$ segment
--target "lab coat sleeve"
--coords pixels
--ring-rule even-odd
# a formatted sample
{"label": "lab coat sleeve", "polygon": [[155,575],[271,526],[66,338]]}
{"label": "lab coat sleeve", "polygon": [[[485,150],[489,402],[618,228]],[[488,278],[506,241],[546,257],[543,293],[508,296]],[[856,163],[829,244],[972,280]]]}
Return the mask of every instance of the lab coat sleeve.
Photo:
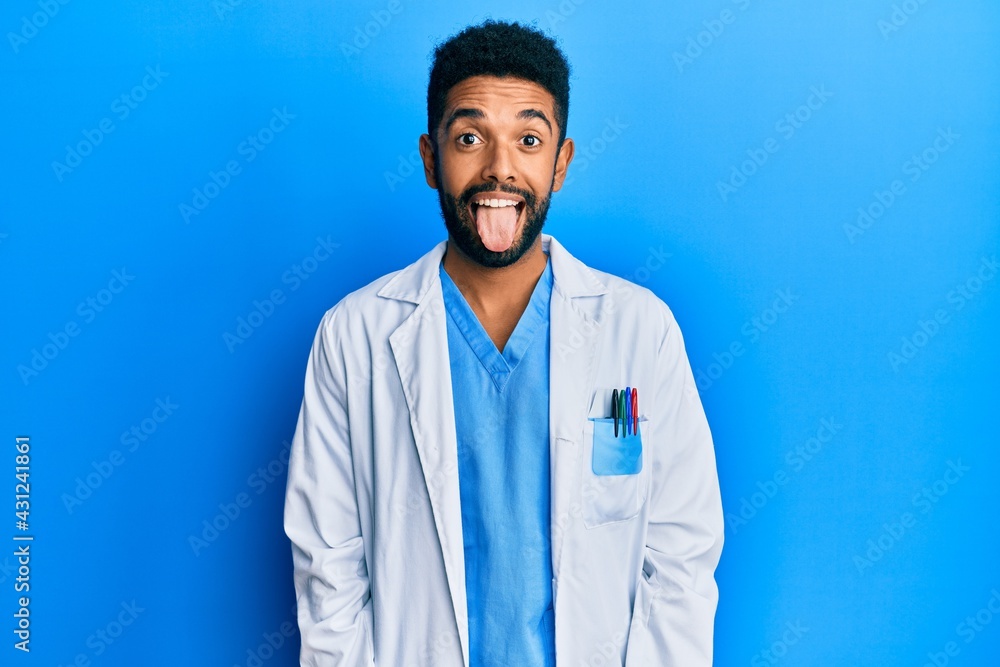
{"label": "lab coat sleeve", "polygon": [[648,408],[656,422],[652,429],[652,469],[650,478],[649,515],[643,566],[636,597],[632,628],[637,633],[629,642],[643,658],[627,664],[684,667],[707,667],[712,664],[714,620],[718,599],[718,587],[714,576],[723,545],[724,525],[719,484],[712,438],[687,357],[681,332],[669,309],[664,304],[663,309],[667,330],[657,352],[657,388]]}
{"label": "lab coat sleeve", "polygon": [[293,575],[301,640],[300,664],[304,667],[374,666],[372,639],[373,619],[369,580],[357,504],[350,432],[348,425],[346,373],[335,323],[340,308],[336,306],[322,318],[308,358],[303,398],[290,453],[284,512],[284,527],[292,545]]}

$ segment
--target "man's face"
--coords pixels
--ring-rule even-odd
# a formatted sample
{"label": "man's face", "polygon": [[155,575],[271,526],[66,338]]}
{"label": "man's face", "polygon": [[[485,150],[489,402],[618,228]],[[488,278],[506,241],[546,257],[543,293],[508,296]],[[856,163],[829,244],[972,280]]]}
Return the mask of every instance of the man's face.
{"label": "man's face", "polygon": [[428,184],[437,189],[446,227],[458,249],[476,263],[488,267],[503,267],[514,263],[535,243],[544,224],[552,192],[560,189],[573,154],[573,141],[566,138],[560,151],[557,146],[560,127],[556,125],[554,98],[546,89],[535,83],[511,77],[475,76],[456,84],[449,92],[442,120],[436,132],[436,150],[427,134],[421,136],[420,148]]}

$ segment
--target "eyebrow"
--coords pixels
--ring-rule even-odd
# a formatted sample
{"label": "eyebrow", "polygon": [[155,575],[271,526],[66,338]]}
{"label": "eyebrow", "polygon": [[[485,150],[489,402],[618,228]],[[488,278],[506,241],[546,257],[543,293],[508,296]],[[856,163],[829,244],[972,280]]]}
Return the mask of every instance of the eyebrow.
{"label": "eyebrow", "polygon": [[[444,127],[444,132],[447,134],[453,123],[461,118],[466,118],[485,119],[486,115],[483,111],[477,108],[458,108],[449,116]],[[547,117],[542,111],[535,109],[524,109],[517,113],[516,118],[521,119],[537,118],[543,121],[549,129],[550,133],[553,131],[551,123]]]}

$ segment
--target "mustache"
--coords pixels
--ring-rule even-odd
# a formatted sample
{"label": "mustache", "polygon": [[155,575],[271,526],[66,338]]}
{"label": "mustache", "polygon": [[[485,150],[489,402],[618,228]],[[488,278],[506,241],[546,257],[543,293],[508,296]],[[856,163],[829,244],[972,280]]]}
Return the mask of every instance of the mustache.
{"label": "mustache", "polygon": [[530,192],[511,185],[490,183],[482,183],[482,184],[471,186],[465,190],[459,198],[458,202],[463,209],[468,205],[473,197],[484,192],[500,192],[518,195],[524,199],[526,208],[534,210],[536,203],[536,197]]}

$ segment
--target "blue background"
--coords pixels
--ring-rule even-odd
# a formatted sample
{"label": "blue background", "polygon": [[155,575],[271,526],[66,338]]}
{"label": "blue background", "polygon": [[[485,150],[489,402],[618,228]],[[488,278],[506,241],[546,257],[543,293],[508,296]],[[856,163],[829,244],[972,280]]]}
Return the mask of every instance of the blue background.
{"label": "blue background", "polygon": [[[3,141],[0,253],[3,292],[2,405],[3,532],[13,536],[14,437],[31,437],[31,655],[13,650],[13,541],[5,535],[0,565],[3,664],[69,665],[79,656],[100,665],[295,665],[298,633],[280,634],[294,620],[290,549],[281,524],[285,475],[280,453],[293,433],[309,346],[321,314],[349,291],[414,260],[445,235],[435,194],[410,162],[425,126],[426,79],[432,45],[485,16],[533,21],[556,36],[573,64],[569,133],[579,144],[569,184],[555,197],[546,228],[587,264],[645,283],[671,305],[682,327],[715,438],[727,523],[715,648],[719,665],[994,665],[1000,652],[1000,620],[986,606],[1000,586],[996,371],[1000,282],[983,263],[998,253],[1000,7],[989,0],[766,2],[758,0],[615,4],[594,2],[417,3],[359,2],[70,2],[14,0],[0,8]],[[122,613],[131,622],[111,644],[99,638]],[[246,339],[226,340],[248,316],[259,324]],[[131,452],[122,434],[146,425],[145,439]],[[37,374],[22,374],[36,351],[49,357]],[[157,399],[177,406],[158,422]],[[857,227],[859,207],[878,213]],[[133,276],[122,289],[113,271]]]}

